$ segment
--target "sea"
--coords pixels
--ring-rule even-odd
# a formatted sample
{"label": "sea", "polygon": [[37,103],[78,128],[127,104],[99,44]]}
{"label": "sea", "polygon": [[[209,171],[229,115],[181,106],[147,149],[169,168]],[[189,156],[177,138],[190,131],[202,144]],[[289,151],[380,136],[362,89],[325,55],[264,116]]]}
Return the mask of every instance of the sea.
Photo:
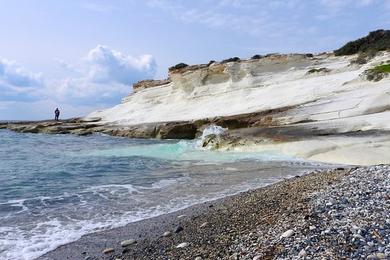
{"label": "sea", "polygon": [[34,259],[62,245],[79,239],[82,235],[125,225],[129,223],[182,209],[195,204],[220,198],[251,189],[262,187],[293,176],[305,174],[324,165],[287,156],[274,151],[260,152],[216,151],[201,148],[201,140],[151,140],[133,139],[100,135],[81,136],[71,135],[52,135],[17,133],[6,130],[0,130],[0,259]]}

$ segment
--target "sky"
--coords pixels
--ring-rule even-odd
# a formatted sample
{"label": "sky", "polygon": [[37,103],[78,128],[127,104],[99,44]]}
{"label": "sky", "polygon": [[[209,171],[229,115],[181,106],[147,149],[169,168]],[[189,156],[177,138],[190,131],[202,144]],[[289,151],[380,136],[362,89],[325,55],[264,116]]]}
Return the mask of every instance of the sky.
{"label": "sky", "polygon": [[235,56],[247,59],[255,54],[332,51],[345,43],[363,36],[376,29],[390,29],[390,0],[182,0],[69,0],[65,1],[43,0],[0,0],[0,120],[31,120],[52,118],[56,107],[60,108],[62,118],[82,116],[99,109],[113,106],[132,91],[132,84],[140,80],[165,78],[169,67],[181,62],[189,64],[206,63],[211,60],[220,60]]}

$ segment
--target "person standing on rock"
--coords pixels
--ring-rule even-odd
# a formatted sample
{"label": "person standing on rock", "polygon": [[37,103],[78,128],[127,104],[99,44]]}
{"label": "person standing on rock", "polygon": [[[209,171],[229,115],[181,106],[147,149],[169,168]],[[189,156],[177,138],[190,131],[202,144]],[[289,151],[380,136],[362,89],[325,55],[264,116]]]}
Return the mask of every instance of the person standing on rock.
{"label": "person standing on rock", "polygon": [[58,121],[59,119],[60,111],[57,107],[54,112],[55,114],[55,121]]}

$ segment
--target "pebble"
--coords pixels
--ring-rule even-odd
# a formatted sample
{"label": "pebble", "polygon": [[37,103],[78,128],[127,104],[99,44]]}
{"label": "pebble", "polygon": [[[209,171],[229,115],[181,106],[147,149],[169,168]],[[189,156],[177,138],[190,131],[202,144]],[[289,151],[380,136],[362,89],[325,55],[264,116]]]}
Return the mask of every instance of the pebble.
{"label": "pebble", "polygon": [[182,231],[183,231],[183,227],[179,226],[178,226],[174,228],[173,231],[174,233],[178,233]]}
{"label": "pebble", "polygon": [[108,254],[114,252],[114,248],[107,248],[103,250],[102,253],[104,254]]}
{"label": "pebble", "polygon": [[180,215],[176,217],[179,219],[181,219],[187,217],[187,215]]}
{"label": "pebble", "polygon": [[172,235],[173,234],[169,231],[167,231],[163,233],[163,237],[168,237]]}
{"label": "pebble", "polygon": [[302,258],[306,256],[307,254],[305,250],[306,249],[303,249],[299,252],[298,257]]}
{"label": "pebble", "polygon": [[294,230],[291,229],[286,231],[280,236],[280,239],[285,238],[287,238],[293,235],[294,234]]}
{"label": "pebble", "polygon": [[179,244],[175,247],[178,248],[184,248],[188,246],[188,243],[184,242]]}
{"label": "pebble", "polygon": [[202,260],[202,257],[199,256],[194,259],[196,260]]}
{"label": "pebble", "polygon": [[209,223],[208,222],[204,222],[204,223],[200,225],[200,228],[203,228],[209,225]]}
{"label": "pebble", "polygon": [[[237,236],[229,249],[229,254],[240,259],[253,259],[259,255],[262,260],[267,254],[268,250],[274,248],[278,249],[273,259],[295,259],[299,258],[320,259],[390,259],[390,220],[387,215],[390,210],[389,196],[390,184],[390,164],[364,167],[356,167],[345,173],[335,173],[331,170],[319,171],[313,174],[319,177],[312,177],[308,183],[316,185],[314,181],[323,179],[326,184],[321,186],[315,186],[315,192],[306,192],[301,199],[306,202],[299,208],[308,209],[301,213],[297,207],[299,202],[295,202],[290,211],[286,210],[278,213],[283,215],[280,219],[273,223],[269,224],[269,228],[252,230],[245,234]],[[326,171],[337,178],[326,177]],[[285,209],[289,209],[289,205],[284,205]],[[305,189],[305,183],[302,183],[302,188]]]}
{"label": "pebble", "polygon": [[128,239],[130,240],[125,240],[121,242],[121,246],[124,247],[128,247],[126,246],[132,245],[136,243],[136,240],[132,239]]}

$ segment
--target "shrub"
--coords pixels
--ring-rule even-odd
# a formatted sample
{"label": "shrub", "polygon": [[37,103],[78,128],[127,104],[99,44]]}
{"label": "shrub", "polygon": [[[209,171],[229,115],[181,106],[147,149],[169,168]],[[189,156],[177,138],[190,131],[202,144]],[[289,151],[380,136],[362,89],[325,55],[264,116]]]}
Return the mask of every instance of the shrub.
{"label": "shrub", "polygon": [[379,30],[370,32],[367,36],[354,41],[349,42],[339,49],[335,50],[334,52],[336,56],[346,55],[350,55],[355,54],[361,52],[367,52],[371,51],[375,53],[379,51],[388,50],[390,49],[390,30]]}
{"label": "shrub", "polygon": [[352,64],[358,64],[362,65],[367,63],[370,60],[376,56],[376,52],[372,50],[370,50],[368,51],[359,53],[359,54],[356,59],[352,60],[351,63]]}
{"label": "shrub", "polygon": [[319,69],[315,68],[311,69],[306,73],[309,74],[318,73],[322,72],[326,73],[330,72],[330,70],[326,68],[322,67],[324,68],[317,68]]}
{"label": "shrub", "polygon": [[222,61],[222,63],[233,62],[241,61],[240,60],[240,58],[238,57],[232,57],[234,58],[229,58]]}
{"label": "shrub", "polygon": [[374,81],[379,81],[383,79],[386,75],[390,73],[390,64],[382,64],[384,65],[379,65],[366,71],[366,74],[367,80]]}
{"label": "shrub", "polygon": [[257,55],[259,54],[252,56],[251,58],[252,60],[256,59],[260,59],[264,57],[261,55]]}
{"label": "shrub", "polygon": [[180,64],[176,64],[176,65],[169,68],[169,70],[181,69],[190,66],[184,63],[178,63]]}
{"label": "shrub", "polygon": [[384,65],[379,65],[371,69],[370,70],[370,71],[378,73],[390,73],[390,64],[382,64]]}

